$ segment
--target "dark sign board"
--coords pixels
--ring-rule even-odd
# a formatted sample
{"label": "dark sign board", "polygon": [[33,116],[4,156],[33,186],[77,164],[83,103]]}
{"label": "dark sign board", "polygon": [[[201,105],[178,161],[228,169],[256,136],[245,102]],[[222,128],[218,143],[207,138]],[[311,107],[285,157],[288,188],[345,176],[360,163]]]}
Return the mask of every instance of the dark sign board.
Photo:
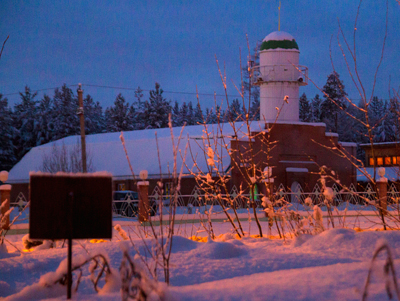
{"label": "dark sign board", "polygon": [[111,175],[103,173],[85,174],[60,174],[32,173],[30,176],[30,196],[31,204],[30,208],[29,229],[30,238],[35,239],[65,239],[108,238],[112,238],[112,179]]}

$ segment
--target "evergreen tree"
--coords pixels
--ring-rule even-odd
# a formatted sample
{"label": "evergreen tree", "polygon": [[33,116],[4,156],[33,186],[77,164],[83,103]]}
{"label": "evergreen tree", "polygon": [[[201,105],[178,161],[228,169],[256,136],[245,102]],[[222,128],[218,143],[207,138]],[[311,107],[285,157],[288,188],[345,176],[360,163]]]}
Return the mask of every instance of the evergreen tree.
{"label": "evergreen tree", "polygon": [[55,115],[54,120],[54,135],[53,139],[57,140],[68,136],[80,134],[80,126],[79,117],[77,114],[77,110],[79,106],[78,98],[74,95],[73,91],[64,84],[61,89],[57,88],[55,89],[54,102]]}
{"label": "evergreen tree", "polygon": [[260,120],[260,99],[259,90],[256,90],[255,88],[255,95],[252,96],[252,101],[250,109],[250,119],[253,120]]}
{"label": "evergreen tree", "polygon": [[387,115],[387,104],[382,100],[375,96],[374,96],[368,106],[369,125],[373,128],[372,131],[374,138],[374,142],[381,142],[385,141],[387,136],[388,132],[387,124],[385,118]]}
{"label": "evergreen tree", "polygon": [[[248,60],[247,65],[242,68],[244,77],[243,83],[244,87],[244,93],[246,101],[243,111],[249,112],[249,116],[250,120],[260,120],[260,90],[259,86],[250,83],[250,75],[256,76],[253,70],[254,66],[259,65],[259,57],[258,55],[260,48],[261,43],[257,43],[259,44],[253,49],[253,53]],[[249,93],[251,94],[250,100],[248,100]]]}
{"label": "evergreen tree", "polygon": [[16,105],[15,104],[13,117],[14,121],[14,126],[17,130],[17,134],[15,137],[14,142],[17,160],[18,160],[33,147],[36,146],[36,139],[38,127],[37,110],[37,101],[34,100],[38,93],[31,93],[30,87],[26,86],[24,93],[19,93],[21,97],[22,102]]}
{"label": "evergreen tree", "polygon": [[147,124],[146,128],[161,128],[168,127],[168,116],[171,111],[171,107],[170,102],[165,99],[162,95],[163,91],[160,87],[160,83],[155,83],[155,90],[151,90],[150,93],[149,100],[145,102],[144,107],[144,119],[146,120]]}
{"label": "evergreen tree", "polygon": [[387,137],[384,141],[399,141],[400,139],[400,103],[398,98],[392,98],[389,100],[387,116],[385,119],[387,126],[387,133],[388,131]]}
{"label": "evergreen tree", "polygon": [[131,111],[132,116],[133,120],[132,119],[133,129],[136,130],[140,130],[145,128],[146,126],[146,121],[144,118],[144,103],[142,100],[143,96],[143,90],[142,90],[139,85],[138,87],[135,91],[135,95],[136,101],[132,104]]}
{"label": "evergreen tree", "polygon": [[103,111],[101,106],[99,102],[94,102],[93,98],[88,94],[83,100],[84,109],[85,129],[85,134],[92,134],[105,132],[106,128],[105,119],[103,115]]}
{"label": "evergreen tree", "polygon": [[191,100],[188,104],[187,121],[187,125],[193,125],[197,124],[195,122],[194,110],[193,107]]}
{"label": "evergreen tree", "polygon": [[329,129],[337,133],[338,131],[338,126],[339,112],[343,111],[347,107],[345,98],[348,94],[344,91],[345,87],[339,77],[338,73],[334,71],[329,75],[326,83],[323,88],[324,96],[324,100],[321,105],[321,116],[323,121],[326,122],[328,131]]}
{"label": "evergreen tree", "polygon": [[186,103],[187,102],[183,102],[182,107],[181,105],[180,112],[178,118],[178,124],[181,126],[186,124],[187,126],[188,122],[188,107]]}
{"label": "evergreen tree", "polygon": [[234,99],[230,105],[229,108],[226,113],[227,121],[232,122],[236,121],[240,121],[243,117],[243,112],[241,104],[239,100],[240,99]]}
{"label": "evergreen tree", "polygon": [[204,120],[203,119],[203,113],[201,107],[199,103],[198,102],[194,111],[194,124],[202,124]]}
{"label": "evergreen tree", "polygon": [[55,128],[54,124],[56,112],[53,104],[53,99],[46,95],[39,101],[39,103],[37,110],[38,125],[38,129],[36,137],[36,145],[39,145],[47,143],[53,140]]}
{"label": "evergreen tree", "polygon": [[207,115],[207,123],[210,124],[216,124],[219,122],[223,122],[223,116],[224,112],[222,112],[220,106],[218,105],[217,104],[215,109],[213,108],[210,110],[209,111],[207,107],[206,113]]}
{"label": "evergreen tree", "polygon": [[318,94],[316,94],[316,96],[312,99],[311,103],[312,117],[312,122],[321,122],[322,120],[321,114],[322,116],[321,109],[322,99],[320,98]]}
{"label": "evergreen tree", "polygon": [[8,102],[7,98],[3,98],[2,94],[0,94],[0,127],[1,131],[0,140],[0,170],[10,170],[11,168],[17,161],[15,156],[14,149],[13,139],[16,133],[16,129],[14,128],[13,123],[12,112],[10,108],[8,108]]}
{"label": "evergreen tree", "polygon": [[306,122],[310,122],[312,119],[312,110],[311,105],[308,100],[305,93],[303,93],[300,98],[299,101],[299,117],[301,121]]}
{"label": "evergreen tree", "polygon": [[174,104],[174,106],[172,110],[172,117],[173,125],[174,127],[183,125],[180,122],[180,110],[179,105],[177,101],[175,101]]}
{"label": "evergreen tree", "polygon": [[114,102],[114,106],[107,108],[105,112],[106,126],[107,132],[131,131],[133,129],[131,112],[129,104],[125,100],[125,99],[120,92],[116,98]]}

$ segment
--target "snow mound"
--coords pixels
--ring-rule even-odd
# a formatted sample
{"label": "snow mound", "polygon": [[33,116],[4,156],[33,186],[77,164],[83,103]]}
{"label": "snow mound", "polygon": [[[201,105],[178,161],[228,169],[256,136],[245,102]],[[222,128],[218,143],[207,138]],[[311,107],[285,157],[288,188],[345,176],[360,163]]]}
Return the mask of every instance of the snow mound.
{"label": "snow mound", "polygon": [[312,238],[313,238],[313,236],[309,234],[302,234],[300,235],[293,240],[292,245],[294,247],[298,247],[302,245],[307,241]]}
{"label": "snow mound", "polygon": [[326,249],[328,247],[333,248],[344,247],[348,244],[353,243],[355,239],[356,231],[351,229],[335,228],[336,229],[331,229],[323,232],[318,235],[313,236],[306,239],[306,236],[301,237],[297,238],[305,240],[302,245],[310,248],[314,250],[319,250],[322,248]]}
{"label": "snow mound", "polygon": [[172,243],[172,253],[175,253],[183,251],[190,251],[198,247],[198,243],[192,240],[186,238],[182,236],[178,236],[176,234],[173,238]]}
{"label": "snow mound", "polygon": [[230,242],[217,242],[209,239],[207,243],[201,243],[201,246],[191,252],[191,256],[195,257],[213,259],[227,259],[239,257],[248,253],[245,249],[241,248],[235,244]]}

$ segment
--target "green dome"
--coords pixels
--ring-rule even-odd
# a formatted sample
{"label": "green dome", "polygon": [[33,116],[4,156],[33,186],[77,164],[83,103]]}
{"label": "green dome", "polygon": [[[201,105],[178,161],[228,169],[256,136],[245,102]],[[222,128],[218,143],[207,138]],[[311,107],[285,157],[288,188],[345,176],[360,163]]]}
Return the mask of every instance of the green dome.
{"label": "green dome", "polygon": [[299,50],[299,49],[298,45],[293,36],[285,32],[281,31],[271,32],[268,36],[267,35],[264,39],[261,45],[261,46],[260,50],[279,49],[277,48],[284,49],[294,49]]}

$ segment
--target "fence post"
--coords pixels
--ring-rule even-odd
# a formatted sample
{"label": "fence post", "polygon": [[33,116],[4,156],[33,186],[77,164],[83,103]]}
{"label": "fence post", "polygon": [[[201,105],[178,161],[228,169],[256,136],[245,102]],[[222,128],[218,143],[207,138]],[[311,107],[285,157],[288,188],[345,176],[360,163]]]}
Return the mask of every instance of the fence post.
{"label": "fence post", "polygon": [[387,186],[388,180],[385,176],[384,178],[385,172],[385,168],[382,167],[378,169],[378,175],[381,177],[376,181],[377,183],[377,187],[378,201],[379,209],[382,213],[383,215],[387,215]]}
{"label": "fence post", "polygon": [[[0,200],[0,204],[2,204],[5,202],[4,206],[1,207],[1,214],[4,215],[10,208],[10,201],[11,189],[11,185],[7,184],[0,186],[0,192],[1,196]],[[9,229],[9,214],[4,220],[2,227],[2,228],[6,230]]]}

